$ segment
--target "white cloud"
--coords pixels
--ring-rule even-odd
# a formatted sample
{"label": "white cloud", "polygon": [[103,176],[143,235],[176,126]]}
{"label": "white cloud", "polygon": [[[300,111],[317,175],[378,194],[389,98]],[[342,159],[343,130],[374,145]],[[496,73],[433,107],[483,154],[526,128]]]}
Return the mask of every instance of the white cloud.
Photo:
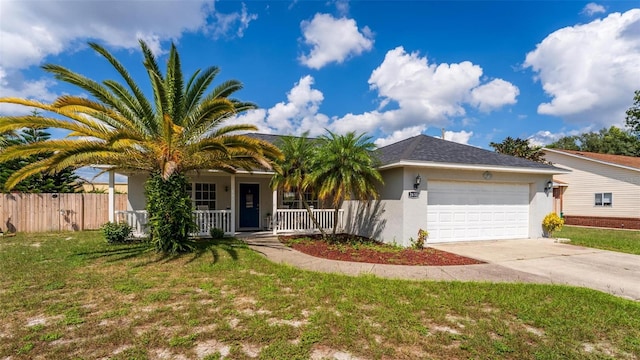
{"label": "white cloud", "polygon": [[[250,22],[258,18],[258,14],[248,14],[246,6],[243,2],[241,12],[225,14],[218,12],[216,12],[214,16],[215,20],[214,24],[207,26],[213,29],[213,37],[217,39],[221,37],[243,37],[245,31],[248,27]],[[235,33],[233,32],[235,28]]]}
{"label": "white cloud", "polygon": [[529,144],[532,146],[544,146],[552,143],[565,136],[567,136],[565,132],[554,133],[550,131],[546,130],[540,130],[528,138]]}
{"label": "white cloud", "polygon": [[[319,111],[324,97],[321,91],[313,88],[313,77],[308,75],[301,78],[287,94],[287,101],[278,103],[268,109],[255,110],[244,114],[233,120],[234,123],[255,123],[263,133],[298,134],[308,130],[312,135],[323,134],[325,128],[338,133],[354,132],[373,134],[386,134],[376,141],[376,145],[383,146],[421,133],[431,126],[441,127],[447,124],[453,117],[466,115],[465,107],[477,108],[482,111],[490,111],[509,104],[513,104],[519,91],[517,87],[501,78],[482,83],[483,72],[482,68],[467,61],[457,64],[429,64],[426,57],[421,57],[416,53],[408,54],[400,47],[389,51],[381,65],[372,72],[369,81],[371,89],[377,90],[382,105],[376,109],[358,114],[351,113],[341,116],[328,117]],[[473,133],[465,131],[456,132],[448,131],[448,140],[467,144]],[[461,122],[468,124],[475,122],[474,118],[464,117]]]}
{"label": "white cloud", "polygon": [[[149,39],[153,45],[160,39],[178,39],[183,32],[196,31],[205,27],[208,13],[214,9],[206,6],[211,1],[163,1],[151,3],[144,1],[76,1],[65,6],[60,1],[43,1],[28,0],[24,1],[2,1],[3,21],[0,37],[4,40],[0,43],[0,51],[3,55],[0,61],[0,65],[8,69],[23,68],[40,63],[46,56],[58,54],[75,45],[76,40],[95,39],[114,47],[138,48],[137,38]],[[81,19],[81,21],[69,21],[69,19]]]}
{"label": "white cloud", "polygon": [[390,135],[388,137],[382,138],[375,140],[375,146],[381,147],[398,142],[405,139],[421,134],[427,127],[419,125],[395,131]]}
{"label": "white cloud", "polygon": [[547,130],[541,130],[532,135],[527,138],[532,146],[545,146],[554,142],[565,136],[574,136],[594,131],[594,126],[587,126],[582,128],[568,131],[562,130],[555,133]]}
{"label": "white cloud", "polygon": [[[485,84],[480,83],[483,72],[481,67],[467,61],[451,64],[429,64],[427,57],[422,57],[417,53],[406,53],[402,46],[388,51],[382,64],[372,72],[369,80],[370,88],[377,91],[381,99],[381,105],[378,110],[364,113],[359,115],[349,114],[334,121],[331,128],[340,131],[363,131],[372,132],[378,130],[387,133],[419,126],[426,128],[433,126],[441,127],[447,124],[451,118],[466,115],[465,106],[475,107],[483,111],[490,111],[515,102],[519,91],[514,85],[501,79],[495,79]],[[398,108],[384,111],[383,109],[391,104]]]}
{"label": "white cloud", "polygon": [[481,112],[488,112],[508,104],[516,104],[516,98],[519,94],[519,90],[517,87],[510,83],[501,79],[495,79],[488,83],[474,88],[471,92],[472,104],[478,108]]}
{"label": "white cloud", "polygon": [[299,135],[306,131],[312,136],[316,136],[323,133],[329,122],[329,117],[318,112],[320,105],[325,98],[321,91],[312,88],[314,81],[312,76],[308,75],[301,78],[287,94],[287,102],[281,102],[268,109],[259,109],[248,112],[233,119],[230,123],[249,123],[257,126],[260,132],[270,133]]}
{"label": "white cloud", "polygon": [[311,68],[319,69],[331,62],[343,63],[349,57],[360,55],[363,52],[371,50],[373,43],[373,34],[369,28],[365,27],[360,31],[357,26],[356,21],[352,19],[342,18],[337,19],[328,14],[321,14],[317,13],[311,21],[303,21],[301,24],[305,44],[312,46],[309,54],[300,56],[301,63]]}
{"label": "white cloud", "polygon": [[341,16],[345,16],[348,15],[350,7],[349,2],[348,0],[336,0],[335,3],[336,9]]}
{"label": "white cloud", "polygon": [[563,28],[549,35],[532,51],[527,54],[524,66],[532,68],[546,93],[552,98],[550,102],[539,104],[537,113],[562,117],[567,121],[575,123],[592,124],[599,126],[621,125],[624,119],[624,112],[628,108],[634,92],[637,88],[640,65],[640,9],[634,9],[623,13],[613,13],[606,17],[587,24]]}
{"label": "white cloud", "polygon": [[593,3],[589,3],[582,9],[581,14],[585,14],[589,16],[593,16],[595,14],[601,13],[605,13],[606,11],[605,7],[596,3],[591,2]]}
{"label": "white cloud", "polygon": [[445,140],[452,141],[458,143],[464,144],[468,144],[469,139],[473,136],[473,132],[472,131],[468,132],[463,130],[458,132],[450,131],[445,131],[444,138]]}
{"label": "white cloud", "polygon": [[[1,66],[0,69],[0,96],[7,97],[13,97],[34,99],[44,101],[53,101],[57,96],[49,91],[48,87],[52,85],[54,81],[45,79],[35,80],[25,80],[19,72],[14,72],[8,75]],[[23,106],[3,103],[0,106],[0,113],[7,115],[17,115],[31,112]]]}
{"label": "white cloud", "polygon": [[[169,0],[152,2],[137,0],[110,1],[102,0],[91,0],[67,2],[53,1],[23,0],[21,1],[2,1],[2,25],[0,29],[0,68],[5,79],[0,88],[0,96],[18,95],[43,100],[50,100],[47,88],[50,84],[42,81],[28,81],[24,83],[11,80],[22,77],[19,71],[40,64],[46,57],[78,48],[88,39],[98,41],[112,47],[138,49],[138,39],[145,39],[153,52],[157,54],[162,52],[161,41],[179,39],[183,33],[201,31],[218,36],[234,32],[236,36],[241,36],[251,20],[256,19],[255,15],[248,14],[244,3],[241,12],[229,14],[221,14],[215,11],[212,0],[197,0],[183,1]],[[212,24],[206,23],[209,17],[214,20]]]}

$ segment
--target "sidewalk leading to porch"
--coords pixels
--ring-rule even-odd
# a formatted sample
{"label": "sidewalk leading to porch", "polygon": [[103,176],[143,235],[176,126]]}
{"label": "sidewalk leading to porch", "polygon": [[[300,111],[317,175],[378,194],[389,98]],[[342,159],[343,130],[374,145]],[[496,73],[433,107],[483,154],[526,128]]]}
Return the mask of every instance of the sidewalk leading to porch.
{"label": "sidewalk leading to porch", "polygon": [[250,248],[260,253],[272,262],[284,264],[306,270],[331,273],[339,273],[352,276],[370,274],[385,278],[419,280],[447,280],[470,281],[505,282],[552,283],[548,278],[511,269],[495,264],[486,264],[455,266],[416,266],[375,264],[332,260],[314,257],[297,251],[287,247],[278,241],[277,237],[265,233],[256,233],[238,234],[238,238],[246,242]]}

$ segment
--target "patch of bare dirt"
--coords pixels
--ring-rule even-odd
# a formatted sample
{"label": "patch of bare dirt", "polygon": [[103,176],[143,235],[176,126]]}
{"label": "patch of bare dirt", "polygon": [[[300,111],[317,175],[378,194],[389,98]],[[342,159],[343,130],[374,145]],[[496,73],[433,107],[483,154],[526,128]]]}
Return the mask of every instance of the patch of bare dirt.
{"label": "patch of bare dirt", "polygon": [[382,264],[403,265],[441,266],[481,264],[485,262],[432,248],[416,249],[394,247],[390,245],[364,238],[356,237],[346,234],[341,234],[330,241],[325,240],[319,235],[308,235],[303,238],[299,236],[280,236],[279,240],[284,244],[296,250],[312,256],[334,260]]}

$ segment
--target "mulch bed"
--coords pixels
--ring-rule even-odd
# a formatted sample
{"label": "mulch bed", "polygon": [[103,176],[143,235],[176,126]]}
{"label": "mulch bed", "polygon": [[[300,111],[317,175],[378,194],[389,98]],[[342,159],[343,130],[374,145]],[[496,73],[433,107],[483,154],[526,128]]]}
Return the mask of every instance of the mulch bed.
{"label": "mulch bed", "polygon": [[305,235],[279,236],[279,240],[284,244],[296,250],[312,256],[334,260],[359,262],[379,264],[437,266],[483,264],[484,262],[447,252],[434,249],[428,247],[420,250],[405,248],[400,248],[365,238],[340,233],[336,238],[329,241],[323,240],[320,235]]}

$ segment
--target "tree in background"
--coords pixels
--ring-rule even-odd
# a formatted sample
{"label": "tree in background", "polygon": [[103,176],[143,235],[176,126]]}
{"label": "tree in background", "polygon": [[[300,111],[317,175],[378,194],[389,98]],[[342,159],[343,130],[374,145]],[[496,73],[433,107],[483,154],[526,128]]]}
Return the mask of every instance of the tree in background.
{"label": "tree in background", "polygon": [[537,162],[545,163],[543,155],[542,148],[538,146],[531,146],[528,139],[526,139],[508,137],[499,143],[492,142],[489,144],[496,152],[526,159]]}
{"label": "tree in background", "polygon": [[183,76],[179,55],[173,43],[168,54],[166,70],[163,75],[155,56],[144,41],[140,41],[144,67],[148,76],[152,97],[148,99],[123,65],[110,53],[98,44],[90,43],[90,47],[110,64],[120,76],[120,81],[106,80],[100,83],[58,65],[47,64],[42,67],[61,81],[74,85],[91,98],[63,95],[50,104],[21,98],[0,98],[0,102],[17,104],[53,113],[55,117],[33,116],[0,116],[0,133],[28,127],[62,129],[70,132],[65,139],[50,139],[6,147],[0,154],[0,161],[8,161],[34,155],[53,154],[27,165],[10,175],[5,184],[9,190],[28,177],[46,171],[61,171],[69,167],[77,168],[97,164],[111,165],[114,171],[145,171],[151,176],[146,186],[151,241],[157,250],[164,252],[177,252],[191,249],[189,234],[193,226],[190,197],[187,191],[184,178],[187,171],[199,169],[216,169],[233,173],[239,168],[249,170],[270,169],[273,161],[281,156],[280,151],[271,144],[236,132],[257,130],[253,125],[224,125],[224,121],[246,110],[256,108],[253,104],[230,98],[234,93],[242,88],[242,84],[234,80],[226,81],[208,91],[219,70],[216,66],[198,70],[186,81]]}
{"label": "tree in background", "polygon": [[341,136],[329,131],[327,135],[322,136],[318,141],[318,147],[312,162],[311,171],[307,182],[317,190],[319,198],[330,202],[334,209],[334,225],[332,233],[335,237],[337,227],[339,210],[345,200],[355,199],[364,200],[378,198],[377,185],[382,184],[383,180],[376,167],[376,161],[373,155],[375,146],[365,134],[356,135],[353,131]]}
{"label": "tree in background", "polygon": [[[37,173],[19,182],[13,189],[17,191],[28,193],[72,193],[81,190],[81,180],[74,172],[72,168],[67,168],[55,173]],[[35,128],[24,128],[18,135],[8,134],[2,137],[4,146],[9,146],[21,144],[30,144],[48,140],[51,135],[47,132],[41,129]],[[47,158],[53,154],[50,152],[10,160],[0,164],[0,185],[4,185],[7,180],[12,174],[30,164]],[[37,112],[32,113],[37,116]]]}
{"label": "tree in background", "polygon": [[559,139],[553,143],[546,146],[552,148],[609,154],[632,156],[640,156],[640,139],[629,132],[613,126],[609,128],[604,128],[597,132],[588,132],[573,136],[566,136]]}
{"label": "tree in background", "polygon": [[633,105],[626,111],[626,125],[629,130],[633,133],[640,139],[640,90],[636,90],[635,93]]}

